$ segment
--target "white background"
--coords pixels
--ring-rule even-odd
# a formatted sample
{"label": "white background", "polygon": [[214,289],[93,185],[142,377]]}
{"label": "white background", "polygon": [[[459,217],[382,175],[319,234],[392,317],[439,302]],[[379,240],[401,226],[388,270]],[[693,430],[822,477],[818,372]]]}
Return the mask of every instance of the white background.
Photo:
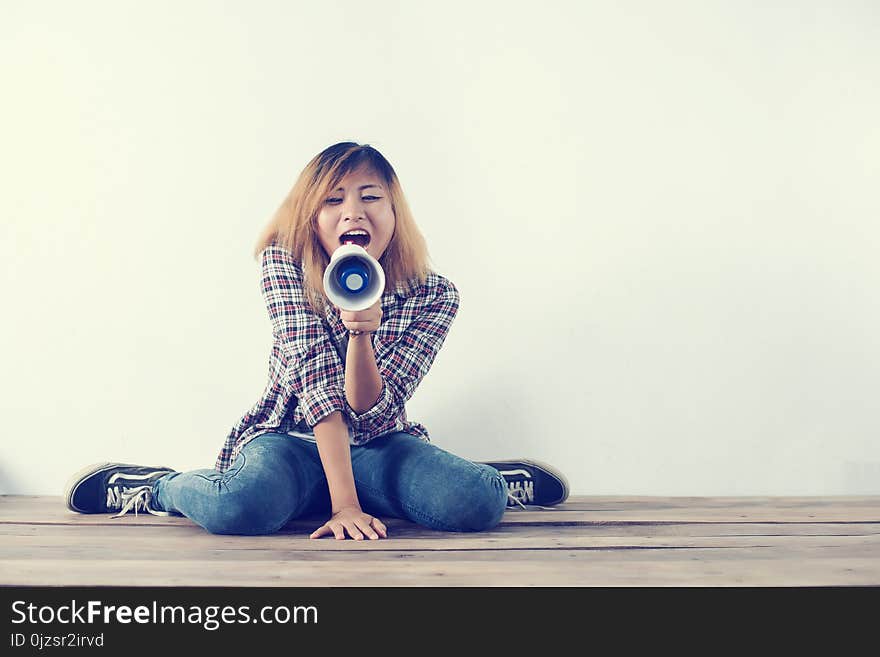
{"label": "white background", "polygon": [[184,469],[212,467],[225,435],[263,391],[272,332],[259,290],[259,265],[250,255],[257,236],[310,157],[339,140],[375,145],[394,165],[428,244],[435,269],[454,281],[461,293],[461,311],[432,370],[408,405],[409,418],[427,425],[435,444],[473,460],[532,456],[563,469],[575,494],[714,495],[820,495],[880,493],[880,343],[880,192],[880,11],[876,2],[591,2],[192,2],[31,2],[0,2],[0,176],[0,264],[2,268],[0,493],[60,495],[69,474],[92,461],[117,460]]}

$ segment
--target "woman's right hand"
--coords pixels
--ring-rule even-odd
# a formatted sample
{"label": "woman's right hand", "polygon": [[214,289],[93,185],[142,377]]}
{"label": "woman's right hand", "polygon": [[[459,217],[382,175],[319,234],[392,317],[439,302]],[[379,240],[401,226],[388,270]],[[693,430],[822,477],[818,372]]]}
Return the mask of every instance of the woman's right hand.
{"label": "woman's right hand", "polygon": [[310,535],[311,539],[319,538],[325,535],[333,534],[337,540],[345,540],[346,534],[355,540],[363,540],[365,535],[372,540],[376,540],[380,538],[387,538],[387,529],[381,520],[363,512],[359,506],[347,506],[342,508],[335,512],[327,522]]}

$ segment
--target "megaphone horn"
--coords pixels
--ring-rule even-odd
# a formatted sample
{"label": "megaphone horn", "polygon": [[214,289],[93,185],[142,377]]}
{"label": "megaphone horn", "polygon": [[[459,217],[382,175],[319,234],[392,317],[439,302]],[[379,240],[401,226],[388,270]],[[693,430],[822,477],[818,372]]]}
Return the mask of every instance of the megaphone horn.
{"label": "megaphone horn", "polygon": [[361,246],[351,243],[346,243],[337,248],[332,255],[329,263],[325,270],[323,279],[324,289],[328,299],[342,310],[353,311],[365,310],[375,304],[381,297],[384,291],[385,283],[384,271],[379,263]]}

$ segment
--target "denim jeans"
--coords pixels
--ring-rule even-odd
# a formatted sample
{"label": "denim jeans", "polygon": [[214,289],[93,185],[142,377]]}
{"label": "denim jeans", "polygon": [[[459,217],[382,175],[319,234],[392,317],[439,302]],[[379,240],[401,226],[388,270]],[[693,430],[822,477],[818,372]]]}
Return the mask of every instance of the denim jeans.
{"label": "denim jeans", "polygon": [[[159,479],[153,486],[153,504],[161,510],[184,515],[212,533],[254,535],[274,533],[295,517],[325,515],[315,528],[329,518],[331,506],[328,486],[316,443],[281,433],[266,433],[248,442],[226,472],[205,469],[169,474]],[[376,438],[365,445],[351,445],[351,460],[357,494],[363,511],[373,516],[402,518],[429,528],[446,531],[479,531],[491,528],[499,523],[506,508],[507,484],[497,469],[461,458],[408,433],[394,432]]]}

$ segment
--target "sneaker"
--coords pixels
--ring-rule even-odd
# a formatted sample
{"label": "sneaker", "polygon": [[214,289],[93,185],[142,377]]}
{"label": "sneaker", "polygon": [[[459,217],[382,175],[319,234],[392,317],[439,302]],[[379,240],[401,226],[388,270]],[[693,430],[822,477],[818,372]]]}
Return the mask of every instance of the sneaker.
{"label": "sneaker", "polygon": [[160,477],[176,471],[165,467],[147,467],[130,464],[105,462],[87,466],[72,476],[66,485],[65,496],[68,509],[78,513],[108,513],[114,511],[120,511],[114,517],[122,516],[132,510],[137,514],[140,509],[154,515],[167,516],[172,514],[152,508],[152,486]]}
{"label": "sneaker", "polygon": [[484,463],[497,469],[508,483],[508,507],[532,505],[539,506],[550,506],[559,504],[566,500],[569,494],[569,486],[566,478],[562,473],[545,463],[539,461],[522,459],[524,460],[504,460]]}

